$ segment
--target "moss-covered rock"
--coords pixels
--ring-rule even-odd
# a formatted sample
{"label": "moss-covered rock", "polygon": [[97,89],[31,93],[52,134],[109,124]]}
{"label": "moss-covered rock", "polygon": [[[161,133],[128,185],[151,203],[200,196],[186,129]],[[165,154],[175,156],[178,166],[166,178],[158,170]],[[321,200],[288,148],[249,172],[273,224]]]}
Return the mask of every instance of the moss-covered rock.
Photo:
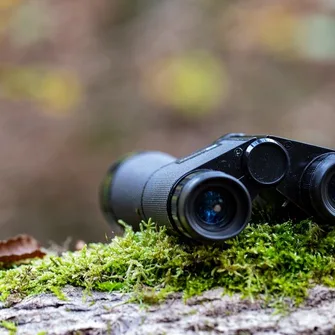
{"label": "moss-covered rock", "polygon": [[306,297],[307,289],[317,284],[335,287],[335,230],[325,231],[311,221],[307,220],[299,223],[287,222],[280,224],[251,224],[238,236],[228,241],[223,245],[195,245],[184,243],[176,237],[168,235],[165,229],[157,229],[154,223],[142,223],[141,231],[135,233],[127,226],[124,236],[115,238],[108,244],[91,244],[77,252],[66,252],[60,257],[48,256],[42,260],[35,260],[31,264],[18,266],[7,270],[0,270],[0,296],[2,300],[11,299],[20,299],[28,295],[51,291],[62,299],[66,299],[61,290],[67,284],[84,288],[88,290],[131,292],[133,299],[142,302],[157,302],[173,292],[182,292],[185,298],[195,295],[212,288],[222,287],[225,293],[242,293],[243,296],[252,298],[261,295],[268,301],[279,302],[288,297],[299,303]]}

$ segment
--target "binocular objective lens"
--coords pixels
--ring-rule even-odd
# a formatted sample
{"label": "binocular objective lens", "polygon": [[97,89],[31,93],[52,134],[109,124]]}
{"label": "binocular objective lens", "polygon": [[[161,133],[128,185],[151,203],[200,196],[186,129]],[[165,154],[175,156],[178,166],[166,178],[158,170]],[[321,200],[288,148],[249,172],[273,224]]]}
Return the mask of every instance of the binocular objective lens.
{"label": "binocular objective lens", "polygon": [[302,199],[306,207],[311,207],[314,213],[315,214],[324,221],[335,221],[335,153],[331,152],[319,156],[308,166],[302,178],[301,189]]}
{"label": "binocular objective lens", "polygon": [[233,197],[232,194],[225,190],[221,189],[214,190],[206,190],[200,193],[197,197],[195,204],[195,210],[197,215],[201,220],[206,228],[221,228],[230,222],[234,216],[236,211],[236,202]]}
{"label": "binocular objective lens", "polygon": [[328,195],[330,202],[333,207],[335,207],[335,174],[330,178],[328,186]]}

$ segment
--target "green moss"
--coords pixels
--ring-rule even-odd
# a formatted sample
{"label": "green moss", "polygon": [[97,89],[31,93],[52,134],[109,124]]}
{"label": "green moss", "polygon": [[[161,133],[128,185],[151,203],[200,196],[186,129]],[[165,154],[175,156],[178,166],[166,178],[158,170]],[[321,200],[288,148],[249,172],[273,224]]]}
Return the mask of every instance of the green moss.
{"label": "green moss", "polygon": [[49,289],[58,299],[63,301],[67,301],[68,299],[64,293],[63,293],[59,287],[57,287],[53,286],[55,287],[50,287]]}
{"label": "green moss", "polygon": [[61,288],[68,284],[83,287],[89,290],[132,292],[133,300],[150,303],[158,302],[173,292],[183,292],[185,299],[214,287],[223,287],[226,293],[240,292],[246,297],[254,298],[261,294],[268,300],[282,301],[286,297],[293,298],[297,304],[305,298],[307,289],[316,284],[322,284],[335,287],[335,230],[325,232],[317,225],[307,220],[296,224],[289,222],[278,224],[251,224],[238,236],[228,241],[225,246],[201,245],[194,245],[183,243],[176,237],[168,235],[164,229],[157,230],[154,223],[142,224],[142,231],[135,233],[128,227],[123,237],[117,237],[108,244],[92,244],[78,252],[67,252],[61,257],[49,256],[42,260],[33,261],[30,265],[22,265],[12,269],[0,271],[0,298],[5,300],[13,295],[20,297],[50,291],[62,298]]}
{"label": "green moss", "polygon": [[17,328],[15,324],[15,323],[7,321],[0,321],[0,327],[4,328],[9,331],[9,334],[12,335],[16,334],[17,330]]}

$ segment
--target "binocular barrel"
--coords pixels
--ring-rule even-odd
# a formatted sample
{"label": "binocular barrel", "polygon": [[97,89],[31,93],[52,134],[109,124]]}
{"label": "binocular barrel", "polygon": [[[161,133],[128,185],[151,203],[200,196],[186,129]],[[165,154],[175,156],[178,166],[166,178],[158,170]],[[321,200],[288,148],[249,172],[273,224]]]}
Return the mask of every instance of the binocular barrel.
{"label": "binocular barrel", "polygon": [[250,219],[251,207],[251,200],[247,189],[239,180],[223,172],[206,169],[198,170],[185,176],[183,167],[175,163],[176,158],[160,152],[145,152],[135,154],[116,164],[109,170],[102,186],[101,198],[102,210],[109,220],[116,221],[121,219],[132,226],[135,230],[139,230],[139,221],[151,218],[160,225],[167,227],[169,231],[200,241],[221,241],[236,235],[241,232]]}
{"label": "binocular barrel", "polygon": [[[141,153],[136,153],[121,160],[111,166],[102,184],[101,197],[101,203],[103,212],[108,219],[114,221],[121,219],[132,226],[135,230],[139,230],[139,224],[142,219],[146,219],[143,212],[143,192],[152,174],[164,166],[174,161],[175,158],[167,154],[159,152],[143,152]],[[157,202],[158,193],[152,201]]]}
{"label": "binocular barrel", "polygon": [[108,221],[115,222],[122,220],[132,226],[134,230],[138,230],[140,221],[151,219],[161,226],[165,226],[170,232],[201,242],[220,242],[235,236],[241,232],[250,220],[253,200],[259,195],[274,192],[304,211],[308,215],[314,216],[318,221],[335,223],[335,153],[329,149],[271,136],[248,136],[241,134],[229,134],[219,139],[209,146],[181,159],[157,151],[141,152],[127,156],[111,166],[103,180],[100,196],[101,208]]}

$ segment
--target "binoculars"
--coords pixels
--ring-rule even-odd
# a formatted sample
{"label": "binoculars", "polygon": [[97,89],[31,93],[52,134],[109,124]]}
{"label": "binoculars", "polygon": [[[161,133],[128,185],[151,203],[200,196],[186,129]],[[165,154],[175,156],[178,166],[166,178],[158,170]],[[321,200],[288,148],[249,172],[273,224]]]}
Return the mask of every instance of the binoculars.
{"label": "binoculars", "polygon": [[101,209],[108,221],[117,223],[120,219],[132,226],[135,231],[139,229],[139,222],[150,218],[160,226],[164,226],[171,232],[199,242],[220,242],[238,235],[245,227],[250,219],[254,202],[261,194],[276,193],[308,216],[312,216],[319,223],[335,224],[335,152],[330,149],[288,139],[267,135],[247,135],[239,133],[230,133],[221,137],[208,146],[186,157],[178,159],[165,153],[154,151],[139,152],[125,156],[110,167],[102,183],[100,194]]}

